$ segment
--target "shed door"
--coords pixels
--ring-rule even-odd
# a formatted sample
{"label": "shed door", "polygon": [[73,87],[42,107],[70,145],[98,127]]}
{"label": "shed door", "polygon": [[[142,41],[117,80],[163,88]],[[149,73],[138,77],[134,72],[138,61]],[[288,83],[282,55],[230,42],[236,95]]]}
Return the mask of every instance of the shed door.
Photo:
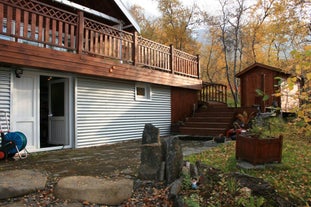
{"label": "shed door", "polygon": [[49,84],[49,139],[49,144],[62,145],[69,145],[68,126],[68,106],[67,108],[68,102],[68,79],[58,79],[60,80],[50,81]]}

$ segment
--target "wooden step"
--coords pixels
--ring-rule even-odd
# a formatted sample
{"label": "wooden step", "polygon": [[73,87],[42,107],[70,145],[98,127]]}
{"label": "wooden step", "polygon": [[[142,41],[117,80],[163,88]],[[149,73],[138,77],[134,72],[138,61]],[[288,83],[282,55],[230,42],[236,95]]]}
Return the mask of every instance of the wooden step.
{"label": "wooden step", "polygon": [[187,121],[189,122],[185,122],[184,125],[185,127],[189,127],[206,128],[223,128],[224,126],[224,122],[211,122],[195,121]]}
{"label": "wooden step", "polygon": [[198,112],[211,111],[224,111],[233,112],[237,109],[235,108],[223,106],[209,106],[211,107],[204,108],[200,108],[199,107]]}
{"label": "wooden step", "polygon": [[194,113],[192,117],[187,117],[183,125],[179,127],[179,134],[185,135],[198,136],[217,136],[220,134],[224,134],[227,129],[229,128],[235,113],[236,108],[229,108],[225,105],[211,105]]}
{"label": "wooden step", "polygon": [[186,122],[214,122],[227,123],[231,121],[232,119],[232,117],[221,117],[216,116],[212,117],[190,117],[186,119]]}
{"label": "wooden step", "polygon": [[231,117],[235,114],[233,112],[229,112],[217,111],[212,111],[208,112],[199,112],[194,114],[194,117],[216,117],[214,116],[221,117]]}
{"label": "wooden step", "polygon": [[225,128],[202,128],[184,127],[180,127],[179,132],[180,134],[185,135],[190,135],[213,136],[218,136],[219,134],[223,134],[225,132]]}

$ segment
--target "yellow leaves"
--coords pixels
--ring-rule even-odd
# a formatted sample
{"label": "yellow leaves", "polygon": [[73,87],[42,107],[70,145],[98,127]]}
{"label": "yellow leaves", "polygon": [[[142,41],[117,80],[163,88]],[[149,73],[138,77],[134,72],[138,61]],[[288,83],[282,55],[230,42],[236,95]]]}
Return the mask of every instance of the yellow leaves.
{"label": "yellow leaves", "polygon": [[300,99],[305,100],[306,100],[310,97],[309,96],[307,92],[301,92],[300,97]]}
{"label": "yellow leaves", "polygon": [[297,112],[298,117],[303,117],[304,115],[304,111],[301,111],[301,110]]}
{"label": "yellow leaves", "polygon": [[283,94],[279,92],[280,93],[276,93],[272,94],[272,96],[277,97],[279,97]]}
{"label": "yellow leaves", "polygon": [[296,65],[295,68],[296,73],[299,74],[301,73],[301,66],[300,65]]}
{"label": "yellow leaves", "polygon": [[311,118],[307,117],[309,116],[304,116],[304,122],[308,123],[311,122]]}

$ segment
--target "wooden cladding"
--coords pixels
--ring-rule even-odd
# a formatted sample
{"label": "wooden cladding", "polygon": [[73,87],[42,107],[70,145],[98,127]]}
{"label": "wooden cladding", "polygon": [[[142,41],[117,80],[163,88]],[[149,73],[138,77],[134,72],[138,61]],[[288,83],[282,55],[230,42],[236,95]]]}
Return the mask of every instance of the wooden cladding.
{"label": "wooden cladding", "polygon": [[176,88],[177,87],[172,87],[171,90],[171,121],[172,123],[176,123],[179,121],[184,121],[186,117],[188,117],[192,115],[196,109],[198,101],[198,91],[196,90]]}
{"label": "wooden cladding", "polygon": [[199,66],[199,57],[191,55],[179,50],[149,40],[137,35],[137,33],[129,33],[119,29],[85,17],[83,12],[79,11],[75,14],[43,3],[35,0],[2,0],[0,3],[0,39],[2,39],[61,51],[79,54],[87,54],[98,57],[108,57],[113,59],[117,59],[123,62],[156,70],[193,78],[199,78],[200,71]]}

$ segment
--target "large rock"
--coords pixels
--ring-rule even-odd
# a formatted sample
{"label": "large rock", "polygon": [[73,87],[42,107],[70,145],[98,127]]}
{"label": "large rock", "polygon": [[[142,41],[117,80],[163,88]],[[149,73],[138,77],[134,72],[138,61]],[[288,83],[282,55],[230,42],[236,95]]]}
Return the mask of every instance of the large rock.
{"label": "large rock", "polygon": [[163,145],[166,167],[165,165],[166,171],[165,175],[166,179],[166,181],[169,185],[171,183],[180,177],[182,171],[183,163],[183,156],[181,143],[178,137],[168,137],[164,139],[163,140],[162,146]]}
{"label": "large rock", "polygon": [[9,198],[21,196],[34,192],[41,189],[44,189],[46,184],[47,179],[46,175],[40,172],[32,170],[28,170],[24,169],[22,170],[16,170],[4,171],[0,172],[0,199],[4,199]]}
{"label": "large rock", "polygon": [[180,179],[176,180],[171,184],[171,187],[169,193],[169,199],[173,201],[173,207],[182,207],[184,206],[183,199],[179,195],[182,189],[182,180]]}
{"label": "large rock", "polygon": [[138,175],[139,178],[145,180],[159,180],[161,176],[161,164],[163,159],[162,152],[160,137],[160,130],[152,125],[153,124],[145,124],[145,128],[144,129],[142,138],[141,157],[141,162],[139,170]]}
{"label": "large rock", "polygon": [[141,150],[141,162],[138,175],[139,178],[145,180],[160,180],[162,159],[162,151],[161,144],[146,144],[142,145]]}
{"label": "large rock", "polygon": [[145,124],[145,125],[142,138],[142,144],[151,144],[156,143],[160,144],[160,130],[156,127],[151,124]]}
{"label": "large rock", "polygon": [[82,201],[86,201],[94,203],[109,205],[120,205],[124,201],[131,197],[133,189],[133,181],[129,179],[110,180],[92,177],[90,176],[72,176],[63,178],[58,182],[55,188],[55,196],[61,199],[69,199]]}

